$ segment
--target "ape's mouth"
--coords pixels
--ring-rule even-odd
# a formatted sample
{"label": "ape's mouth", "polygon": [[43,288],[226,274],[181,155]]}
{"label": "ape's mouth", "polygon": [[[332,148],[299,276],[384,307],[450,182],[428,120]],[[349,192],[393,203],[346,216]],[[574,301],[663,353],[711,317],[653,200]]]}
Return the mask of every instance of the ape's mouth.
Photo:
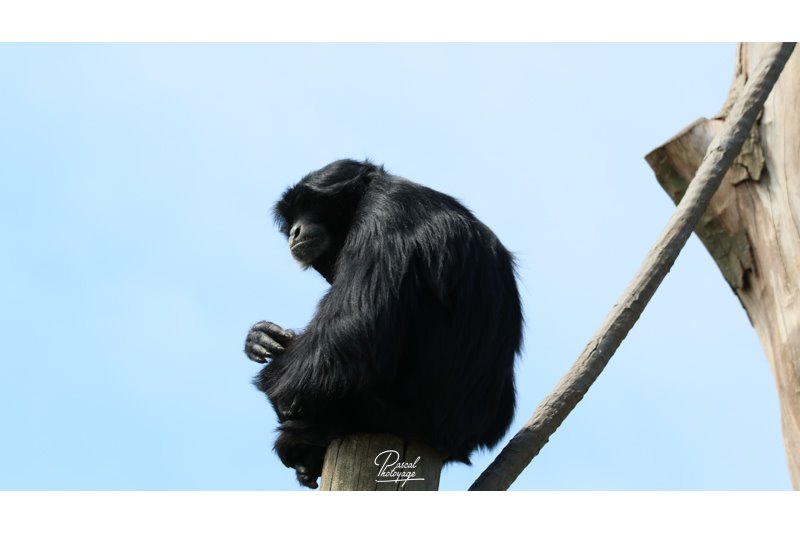
{"label": "ape's mouth", "polygon": [[322,254],[327,246],[327,239],[323,236],[312,236],[296,242],[292,242],[289,247],[292,255],[295,259],[306,265],[308,265]]}
{"label": "ape's mouth", "polygon": [[290,245],[290,250],[293,251],[301,249],[309,246],[313,244],[316,239],[312,238],[308,238],[301,241],[295,242]]}

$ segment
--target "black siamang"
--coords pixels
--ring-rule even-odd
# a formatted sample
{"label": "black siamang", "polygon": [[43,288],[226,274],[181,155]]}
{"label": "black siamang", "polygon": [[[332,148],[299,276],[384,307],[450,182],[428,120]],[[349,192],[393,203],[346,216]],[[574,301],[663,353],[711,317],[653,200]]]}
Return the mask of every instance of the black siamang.
{"label": "black siamang", "polygon": [[269,322],[257,322],[247,334],[245,353],[254,361],[267,364],[253,381],[268,396],[280,420],[275,449],[285,466],[294,468],[300,484],[316,489],[326,447],[335,438],[352,433],[392,433],[404,439],[425,441],[447,461],[468,462],[475,448],[494,446],[507,430],[515,409],[514,362],[521,345],[523,319],[512,256],[490,229],[452,197],[388,173],[367,161],[339,160],[309,174],[284,193],[273,213],[295,260],[318,271],[331,285],[308,326],[297,334]]}

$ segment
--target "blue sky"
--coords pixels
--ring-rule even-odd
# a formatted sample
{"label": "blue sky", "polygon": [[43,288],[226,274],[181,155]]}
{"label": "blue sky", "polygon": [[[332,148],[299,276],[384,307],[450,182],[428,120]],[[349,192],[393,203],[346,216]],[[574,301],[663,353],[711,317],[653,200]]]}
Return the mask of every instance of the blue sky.
{"label": "blue sky", "polygon": [[[300,489],[271,450],[275,418],[266,401],[248,382],[259,368],[242,354],[243,338],[252,322],[265,318],[296,329],[306,324],[326,287],[319,275],[297,268],[271,221],[269,208],[284,189],[308,172],[340,157],[369,157],[389,170],[460,198],[516,253],[527,320],[525,350],[518,366],[519,409],[509,438],[573,362],[637,268],[674,208],[642,157],[698,117],[714,115],[724,101],[733,71],[734,45],[24,45],[0,44],[0,422],[0,489]],[[744,312],[700,242],[693,236],[661,288],[598,382],[513,487],[518,489],[788,489],[778,405],[769,366]],[[448,466],[443,473],[441,489],[465,490],[498,450],[474,456],[474,466]]]}

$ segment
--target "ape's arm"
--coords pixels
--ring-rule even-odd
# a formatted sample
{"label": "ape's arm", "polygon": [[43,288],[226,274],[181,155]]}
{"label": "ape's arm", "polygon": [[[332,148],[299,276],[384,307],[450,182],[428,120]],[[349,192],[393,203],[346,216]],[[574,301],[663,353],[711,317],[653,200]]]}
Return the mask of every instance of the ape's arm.
{"label": "ape's arm", "polygon": [[343,396],[385,383],[390,383],[395,375],[402,339],[408,328],[408,314],[403,312],[411,302],[401,300],[403,277],[389,263],[373,259],[341,261],[349,257],[343,254],[340,258],[339,270],[329,291],[320,302],[316,314],[305,330],[292,338],[281,355],[275,358],[268,369],[263,372],[259,384],[276,404],[287,405],[299,402],[301,406],[312,400]]}

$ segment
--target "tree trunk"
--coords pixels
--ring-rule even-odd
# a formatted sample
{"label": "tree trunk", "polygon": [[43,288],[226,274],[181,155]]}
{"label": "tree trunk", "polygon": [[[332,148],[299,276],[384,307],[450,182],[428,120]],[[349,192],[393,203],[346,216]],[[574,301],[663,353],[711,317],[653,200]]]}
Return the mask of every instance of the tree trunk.
{"label": "tree trunk", "polygon": [[406,442],[392,435],[361,434],[347,436],[332,442],[326,452],[321,479],[321,490],[405,491],[438,490],[442,461],[438,454],[424,443]]}
{"label": "tree trunk", "polygon": [[[714,259],[743,306],[761,341],[776,381],[781,408],[782,427],[790,474],[794,488],[800,490],[800,58],[796,55],[790,59],[765,104],[762,115],[696,228],[697,234]],[[696,121],[666,143],[646,156],[660,184],[677,204],[701,162],[711,141],[722,126],[727,113],[768,46],[760,44],[741,44],[738,48],[735,76],[726,104],[716,117]]]}

